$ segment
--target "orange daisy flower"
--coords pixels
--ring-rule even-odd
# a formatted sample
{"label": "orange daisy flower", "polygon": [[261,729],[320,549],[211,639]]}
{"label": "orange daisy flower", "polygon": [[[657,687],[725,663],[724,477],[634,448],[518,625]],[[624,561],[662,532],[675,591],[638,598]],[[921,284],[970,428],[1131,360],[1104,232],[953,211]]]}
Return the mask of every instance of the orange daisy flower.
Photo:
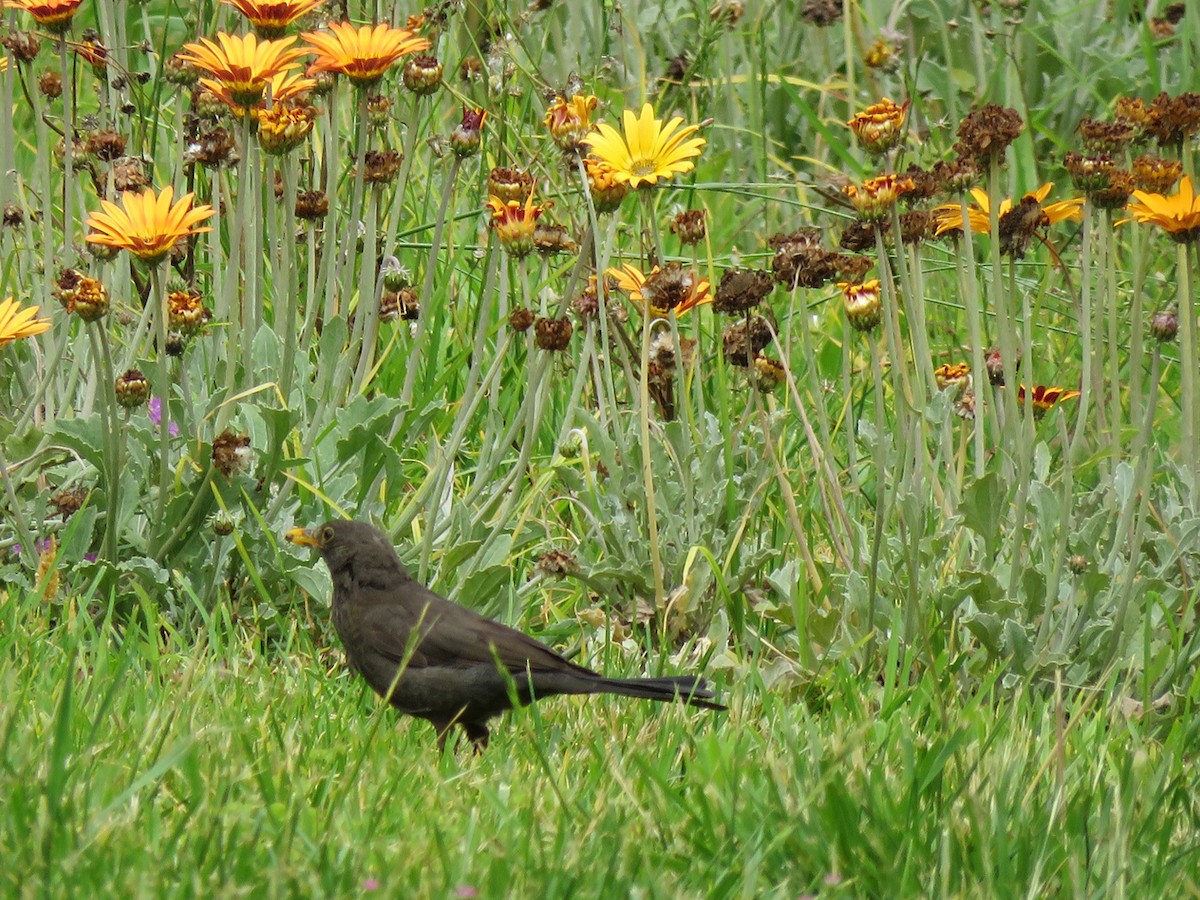
{"label": "orange daisy flower", "polygon": [[304,56],[305,50],[292,47],[295,36],[275,41],[267,40],[261,41],[252,33],[239,38],[220,31],[215,42],[202,37],[198,43],[187,43],[178,55],[181,60],[191,63],[213,77],[199,79],[200,83],[229,106],[243,110],[260,102],[273,78],[297,68],[299,59]]}
{"label": "orange daisy flower", "polygon": [[36,306],[22,308],[15,299],[11,298],[0,302],[0,348],[13,341],[45,332],[50,328],[51,324],[49,320],[37,318],[40,308]]}
{"label": "orange daisy flower", "polygon": [[395,29],[385,23],[357,28],[347,22],[330,24],[329,31],[306,32],[302,35],[317,58],[308,69],[309,75],[327,71],[345,75],[360,86],[368,86],[379,79],[391,65],[404,56],[430,49],[431,42],[404,29]]}
{"label": "orange daisy flower", "polygon": [[273,38],[281,36],[288,26],[298,19],[321,5],[322,0],[275,0],[275,2],[258,2],[258,0],[220,0],[226,4],[232,6],[248,20],[261,38]]}
{"label": "orange daisy flower", "polygon": [[[986,234],[990,233],[990,201],[987,193],[979,189],[974,189],[970,192],[977,205],[968,208],[968,218],[971,229],[974,233]],[[1082,215],[1083,198],[1073,198],[1040,207],[1046,218],[1045,224],[1055,224],[1064,220],[1081,221]],[[938,224],[935,235],[940,236],[951,231],[961,231],[963,226],[961,206],[957,203],[936,206],[932,211],[937,218]],[[1026,194],[1024,198],[1032,198],[1040,205],[1046,198],[1053,187],[1053,183],[1045,183],[1035,191]],[[1012,209],[1013,203],[1009,197],[1000,202],[997,216],[1002,217]]]}
{"label": "orange daisy flower", "polygon": [[101,211],[90,215],[86,223],[92,232],[85,237],[88,242],[128,251],[148,265],[162,260],[177,242],[193,234],[211,231],[210,227],[200,227],[200,223],[213,216],[213,208],[207,205],[193,206],[194,194],[188,193],[173,203],[173,189],[168,184],[158,196],[149,188],[140,194],[124,192],[120,205],[101,199]]}
{"label": "orange daisy flower", "polygon": [[4,7],[27,11],[38,24],[55,33],[63,33],[69,28],[72,20],[82,3],[82,0],[6,0]]}

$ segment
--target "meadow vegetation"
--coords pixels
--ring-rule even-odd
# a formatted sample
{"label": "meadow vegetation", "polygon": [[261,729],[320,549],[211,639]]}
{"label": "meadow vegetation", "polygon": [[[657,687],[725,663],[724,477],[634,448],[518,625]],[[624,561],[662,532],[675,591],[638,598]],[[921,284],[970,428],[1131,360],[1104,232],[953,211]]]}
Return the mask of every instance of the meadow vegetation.
{"label": "meadow vegetation", "polygon": [[[11,0],[0,27],[0,616],[0,883],[5,894],[507,896],[1171,896],[1200,893],[1197,576],[1200,571],[1200,397],[1197,316],[1200,15],[1131,1],[749,0],[442,0],[424,9],[368,0]],[[329,621],[327,571],[281,537],[288,528],[348,516],[378,523],[424,583],[614,676],[704,672],[731,710],[716,715],[613,698],[548,701],[499,723],[487,754],[438,753],[424,723],[398,720],[346,668]]]}

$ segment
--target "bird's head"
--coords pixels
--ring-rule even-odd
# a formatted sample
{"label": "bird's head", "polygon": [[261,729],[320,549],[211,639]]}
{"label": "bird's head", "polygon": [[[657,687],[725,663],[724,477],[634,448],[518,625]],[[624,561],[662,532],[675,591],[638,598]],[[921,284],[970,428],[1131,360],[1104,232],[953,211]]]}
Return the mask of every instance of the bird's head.
{"label": "bird's head", "polygon": [[383,533],[368,523],[350,520],[334,520],[313,528],[294,528],[285,533],[285,537],[289,542],[318,550],[333,575],[365,568],[373,569],[383,564],[401,566],[391,543]]}

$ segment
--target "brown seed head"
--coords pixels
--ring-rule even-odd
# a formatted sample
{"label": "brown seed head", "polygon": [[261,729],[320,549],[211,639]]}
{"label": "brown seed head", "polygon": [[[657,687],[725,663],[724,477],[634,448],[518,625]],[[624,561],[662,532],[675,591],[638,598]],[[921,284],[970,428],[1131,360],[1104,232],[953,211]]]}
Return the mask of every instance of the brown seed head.
{"label": "brown seed head", "polygon": [[750,316],[749,321],[744,318],[727,326],[722,333],[722,348],[725,359],[732,365],[746,367],[750,366],[757,355],[773,341],[774,331],[767,317],[755,314]]}
{"label": "brown seed head", "polygon": [[705,209],[691,209],[679,213],[672,222],[670,229],[684,245],[696,245],[704,241],[707,233],[706,218],[707,214]]}
{"label": "brown seed head", "polygon": [[994,159],[1001,159],[1008,147],[1023,131],[1025,124],[1016,110],[994,104],[988,104],[968,114],[961,123],[958,130],[958,141],[954,148],[957,155],[972,159],[981,166],[987,165]]}
{"label": "brown seed head", "polygon": [[533,325],[537,315],[531,310],[525,307],[517,307],[510,312],[508,323],[510,328],[514,331],[520,333],[524,333]]}
{"label": "brown seed head", "polygon": [[573,332],[573,326],[569,318],[564,316],[559,318],[537,317],[535,324],[535,343],[538,348],[549,351],[562,351],[567,349]]}
{"label": "brown seed head", "polygon": [[762,270],[746,269],[733,267],[725,270],[718,285],[714,299],[714,308],[719,312],[733,315],[740,314],[760,304],[770,293],[774,286],[772,275]]}
{"label": "brown seed head", "polygon": [[531,175],[521,169],[513,167],[494,167],[489,173],[487,183],[488,192],[506,204],[511,201],[523,204],[533,190],[535,183]]}

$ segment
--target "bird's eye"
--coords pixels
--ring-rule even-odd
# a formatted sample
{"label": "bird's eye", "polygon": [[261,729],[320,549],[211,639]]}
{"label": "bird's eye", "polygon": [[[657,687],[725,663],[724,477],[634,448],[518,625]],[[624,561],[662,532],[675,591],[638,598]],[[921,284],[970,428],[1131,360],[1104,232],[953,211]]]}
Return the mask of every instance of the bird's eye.
{"label": "bird's eye", "polygon": [[334,528],[330,525],[324,525],[321,530],[320,537],[323,544],[331,541],[334,536]]}

